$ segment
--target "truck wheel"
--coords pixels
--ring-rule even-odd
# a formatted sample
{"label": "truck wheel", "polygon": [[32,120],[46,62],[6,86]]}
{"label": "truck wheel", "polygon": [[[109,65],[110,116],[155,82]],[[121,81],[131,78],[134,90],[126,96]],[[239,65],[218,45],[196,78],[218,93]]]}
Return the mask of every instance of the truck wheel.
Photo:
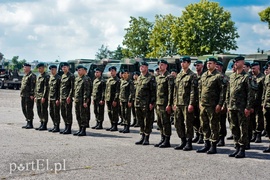
{"label": "truck wheel", "polygon": [[8,84],[7,87],[8,85],[8,89],[14,89],[14,85],[12,84]]}

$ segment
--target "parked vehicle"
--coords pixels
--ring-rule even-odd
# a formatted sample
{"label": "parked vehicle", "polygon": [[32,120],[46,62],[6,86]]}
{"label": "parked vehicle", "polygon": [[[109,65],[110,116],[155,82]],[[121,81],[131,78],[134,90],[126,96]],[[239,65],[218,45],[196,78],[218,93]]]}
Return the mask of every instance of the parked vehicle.
{"label": "parked vehicle", "polygon": [[2,89],[6,88],[10,89],[14,89],[14,88],[18,90],[21,86],[21,82],[23,75],[19,74],[17,70],[13,71],[12,70],[0,69],[0,88]]}

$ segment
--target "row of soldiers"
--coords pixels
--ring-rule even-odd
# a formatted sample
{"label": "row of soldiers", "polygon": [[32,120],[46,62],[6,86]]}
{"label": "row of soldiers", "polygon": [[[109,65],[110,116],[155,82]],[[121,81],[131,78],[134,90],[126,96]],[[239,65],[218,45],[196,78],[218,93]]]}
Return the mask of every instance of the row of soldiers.
{"label": "row of soldiers", "polygon": [[[109,118],[111,122],[111,127],[105,130],[112,131],[118,131],[117,126],[120,106],[121,112],[121,116],[124,120],[124,128],[121,132],[128,133],[130,125],[131,109],[135,109],[135,116],[140,127],[141,139],[136,144],[148,145],[154,119],[154,109],[156,109],[157,121],[161,135],[161,141],[154,146],[162,148],[170,146],[171,127],[170,116],[174,111],[174,124],[178,135],[181,140],[180,145],[175,147],[176,150],[181,149],[185,151],[192,150],[192,142],[196,141],[200,138],[204,140],[204,148],[196,150],[199,153],[205,152],[208,154],[215,154],[217,144],[224,145],[224,138],[226,135],[226,117],[227,113],[234,140],[236,151],[228,156],[239,158],[245,157],[245,150],[249,144],[249,133],[251,115],[257,116],[257,112],[255,104],[256,100],[261,102],[260,107],[264,108],[266,123],[266,131],[270,132],[269,129],[269,82],[267,85],[267,75],[264,82],[263,95],[259,95],[259,82],[256,74],[249,74],[244,71],[244,57],[239,57],[235,58],[234,68],[235,72],[229,78],[221,72],[222,67],[222,63],[213,58],[208,58],[207,65],[207,71],[203,73],[202,68],[203,64],[200,60],[195,63],[197,74],[191,71],[189,67],[191,63],[190,57],[182,57],[181,62],[182,71],[175,76],[171,75],[167,70],[168,64],[165,60],[158,61],[159,69],[159,74],[156,76],[150,74],[148,70],[148,63],[142,62],[140,66],[140,75],[136,81],[132,81],[129,77],[129,73],[124,70],[121,81],[117,76],[117,70],[114,66],[109,69],[111,76],[105,83],[101,76],[102,71],[97,69],[95,73],[96,78],[93,83],[93,89],[91,80],[86,74],[86,68],[83,66],[77,66],[78,75],[77,79],[70,73],[68,64],[64,64],[62,68],[64,74],[60,78],[56,73],[56,67],[50,66],[51,72],[50,76],[44,72],[44,64],[39,64],[38,67],[40,74],[37,79],[30,70],[26,70],[29,65],[25,64],[24,68],[26,76],[23,79],[21,92],[23,112],[27,120],[27,125],[23,128],[32,128],[33,113],[29,111],[33,108],[33,100],[36,99],[38,114],[41,120],[41,124],[38,130],[43,130],[47,129],[48,116],[45,115],[47,107],[46,102],[50,102],[50,114],[54,123],[54,128],[50,131],[55,132],[60,132],[59,126],[60,120],[59,107],[66,127],[62,134],[70,134],[72,122],[72,102],[74,99],[76,116],[80,129],[75,135],[81,136],[85,136],[85,128],[89,125],[90,115],[90,104],[92,95],[97,124],[93,128],[98,129],[102,129],[102,123],[104,119],[104,103],[107,105]],[[259,64],[253,64],[252,67],[259,67]],[[266,148],[265,152],[269,152],[270,148]],[[195,138],[193,138],[194,134],[194,129],[196,133]],[[259,131],[255,134],[260,134]]]}

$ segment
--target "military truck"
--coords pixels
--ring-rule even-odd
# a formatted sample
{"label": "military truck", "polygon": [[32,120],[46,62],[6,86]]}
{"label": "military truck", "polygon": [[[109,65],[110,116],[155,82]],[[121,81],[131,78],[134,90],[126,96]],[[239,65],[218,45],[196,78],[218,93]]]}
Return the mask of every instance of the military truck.
{"label": "military truck", "polygon": [[8,70],[1,68],[0,71],[0,88],[3,89],[7,88],[10,89],[14,89],[19,90],[21,86],[21,82],[23,75],[21,74],[16,70],[12,71],[13,70]]}

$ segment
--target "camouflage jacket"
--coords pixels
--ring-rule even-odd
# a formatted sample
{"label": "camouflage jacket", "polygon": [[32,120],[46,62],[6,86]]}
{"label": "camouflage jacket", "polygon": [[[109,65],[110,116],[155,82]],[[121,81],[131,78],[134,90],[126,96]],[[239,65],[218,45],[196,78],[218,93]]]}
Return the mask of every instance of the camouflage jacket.
{"label": "camouflage jacket", "polygon": [[61,78],[60,89],[60,99],[67,99],[68,97],[72,98],[74,93],[74,84],[75,78],[73,74],[69,72],[67,74],[63,74]]}
{"label": "camouflage jacket", "polygon": [[121,80],[120,87],[120,89],[119,98],[121,102],[132,102],[134,99],[134,86],[133,81],[129,80]]}
{"label": "camouflage jacket", "polygon": [[261,106],[262,102],[263,89],[264,85],[265,75],[263,73],[259,73],[257,76],[253,75],[252,80],[254,81],[255,85],[255,98],[254,105],[255,107],[260,106]]}
{"label": "camouflage jacket", "polygon": [[55,75],[50,75],[49,84],[49,100],[60,100],[60,85],[61,77],[57,74]]}
{"label": "camouflage jacket", "polygon": [[21,83],[21,89],[20,96],[23,97],[27,97],[34,96],[35,91],[36,79],[36,75],[30,71],[29,73],[23,76]]}
{"label": "camouflage jacket", "polygon": [[90,92],[90,82],[88,77],[84,75],[81,77],[76,77],[74,85],[74,102],[77,103],[75,102],[83,103],[87,103],[89,100],[90,94],[89,96]]}
{"label": "camouflage jacket", "polygon": [[91,97],[93,88],[93,84],[91,78],[87,75],[85,75],[85,77],[89,82],[89,98],[88,96],[89,102],[91,102]]}
{"label": "camouflage jacket", "polygon": [[101,77],[100,78],[96,78],[93,82],[93,86],[92,95],[93,100],[100,101],[102,100],[103,102],[105,98],[105,92],[106,84],[105,80]]}
{"label": "camouflage jacket", "polygon": [[270,74],[269,74],[265,77],[264,84],[262,99],[262,106],[265,108],[270,108]]}
{"label": "camouflage jacket", "polygon": [[37,99],[46,98],[46,99],[48,98],[49,90],[49,80],[50,76],[45,72],[44,73],[39,75],[37,78],[35,92],[35,98]]}
{"label": "camouflage jacket", "polygon": [[105,95],[105,101],[118,101],[119,99],[120,81],[118,77],[116,75],[115,77],[111,77],[107,80],[106,84]]}
{"label": "camouflage jacket", "polygon": [[168,71],[167,71],[163,74],[161,74],[157,76],[156,77],[157,90],[156,95],[156,103],[157,105],[170,106],[173,104],[173,96],[174,84],[174,80],[173,75],[172,77]]}

